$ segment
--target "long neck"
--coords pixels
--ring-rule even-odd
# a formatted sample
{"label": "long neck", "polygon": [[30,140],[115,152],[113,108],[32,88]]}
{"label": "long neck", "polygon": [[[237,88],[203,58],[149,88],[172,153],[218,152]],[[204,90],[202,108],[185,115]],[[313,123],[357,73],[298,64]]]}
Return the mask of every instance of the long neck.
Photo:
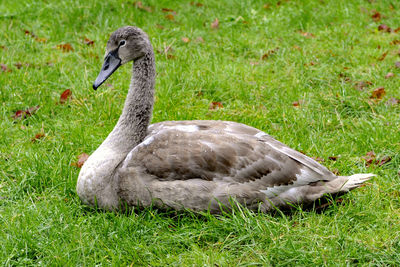
{"label": "long neck", "polygon": [[134,62],[133,67],[133,73],[129,90],[122,113],[116,125],[113,130],[104,142],[104,144],[121,153],[127,153],[144,139],[147,133],[147,129],[150,122],[152,113],[154,98],[155,70],[155,64],[154,55],[152,47],[149,47],[147,53],[142,57]]}

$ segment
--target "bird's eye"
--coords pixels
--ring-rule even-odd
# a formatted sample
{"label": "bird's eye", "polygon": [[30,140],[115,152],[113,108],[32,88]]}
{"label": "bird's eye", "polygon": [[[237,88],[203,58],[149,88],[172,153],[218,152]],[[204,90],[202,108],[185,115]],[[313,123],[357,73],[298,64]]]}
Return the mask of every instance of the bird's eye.
{"label": "bird's eye", "polygon": [[125,45],[126,43],[126,41],[125,40],[121,40],[119,43],[120,48],[121,47]]}

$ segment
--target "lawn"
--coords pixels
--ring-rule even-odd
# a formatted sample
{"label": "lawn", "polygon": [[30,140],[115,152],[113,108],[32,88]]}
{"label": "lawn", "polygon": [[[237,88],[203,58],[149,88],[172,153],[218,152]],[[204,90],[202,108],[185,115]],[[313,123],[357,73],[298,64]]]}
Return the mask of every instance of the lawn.
{"label": "lawn", "polygon": [[[27,0],[0,2],[0,223],[0,265],[134,265],[154,266],[177,265],[235,266],[260,265],[288,266],[322,265],[333,266],[356,265],[400,265],[400,259],[400,140],[400,28],[400,5],[397,1],[337,0],[273,1],[228,0],[191,2],[187,1],[84,1]],[[120,114],[128,88],[131,68],[127,66],[120,68],[97,92],[90,88],[101,67],[106,43],[110,33],[123,25],[137,25],[148,33],[156,52],[157,70],[156,99],[152,121],[205,119],[228,120],[244,123],[263,130],[291,147],[317,159],[331,170],[342,175],[370,172],[377,174],[367,185],[341,197],[331,199],[332,204],[322,209],[318,202],[314,208],[297,207],[290,211],[261,214],[239,209],[221,216],[149,209],[132,211],[126,214],[99,211],[82,205],[75,190],[79,169],[76,165],[79,154],[93,152],[112,129]],[[60,101],[60,95],[69,88],[71,95]]]}

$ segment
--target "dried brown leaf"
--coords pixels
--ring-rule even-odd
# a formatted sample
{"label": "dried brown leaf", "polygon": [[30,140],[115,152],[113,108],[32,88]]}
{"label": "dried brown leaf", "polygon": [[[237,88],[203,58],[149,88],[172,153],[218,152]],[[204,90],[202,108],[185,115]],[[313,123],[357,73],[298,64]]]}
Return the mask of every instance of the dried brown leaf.
{"label": "dried brown leaf", "polygon": [[151,7],[147,6],[144,6],[142,2],[140,1],[136,2],[133,3],[133,4],[137,9],[145,11],[151,13],[152,11]]}
{"label": "dried brown leaf", "polygon": [[84,43],[89,46],[93,46],[94,45],[94,41],[89,39],[86,37],[84,37]]}
{"label": "dried brown leaf", "polygon": [[378,59],[379,61],[383,61],[386,57],[388,53],[388,51],[384,52]]}
{"label": "dried brown leaf", "polygon": [[365,87],[366,88],[370,86],[371,84],[372,86],[372,83],[368,81],[358,81],[360,82],[356,82],[356,84],[354,86],[356,90],[363,91]]}
{"label": "dried brown leaf", "polygon": [[335,161],[339,158],[336,156],[329,156],[328,159],[332,161]]}
{"label": "dried brown leaf", "polygon": [[375,151],[370,151],[365,154],[367,155],[360,157],[366,162],[366,166],[368,167],[373,163],[376,161],[376,156],[374,152]]}
{"label": "dried brown leaf", "polygon": [[392,78],[390,77],[394,77],[394,74],[391,72],[390,72],[386,74],[385,77],[387,79]]}
{"label": "dried brown leaf", "polygon": [[400,32],[400,27],[397,28],[393,30],[395,33]]}
{"label": "dried brown leaf", "polygon": [[378,27],[378,29],[379,31],[388,32],[390,33],[392,30],[390,27],[385,24],[380,24]]}
{"label": "dried brown leaf", "polygon": [[46,43],[47,41],[47,39],[42,37],[35,37],[35,39],[34,37],[35,41],[42,43]]}
{"label": "dried brown leaf", "polygon": [[301,99],[300,101],[296,101],[292,102],[292,106],[297,107],[299,107],[302,103]]}
{"label": "dried brown leaf", "polygon": [[166,8],[162,8],[162,12],[174,12],[174,10],[172,9]]}
{"label": "dried brown leaf", "polygon": [[21,62],[16,62],[18,63],[14,63],[14,65],[17,69],[21,69],[23,65]]}
{"label": "dried brown leaf", "polygon": [[159,24],[156,24],[156,27],[162,30],[165,28],[165,27]]}
{"label": "dried brown leaf", "polygon": [[174,15],[172,14],[168,14],[164,17],[167,19],[171,21],[174,21],[175,19]]}
{"label": "dried brown leaf", "polygon": [[223,108],[223,106],[221,102],[211,102],[209,106],[209,110],[215,110]]}
{"label": "dried brown leaf", "polygon": [[214,21],[214,22],[211,23],[211,28],[214,29],[218,29],[219,27],[219,21],[217,17]]}
{"label": "dried brown leaf", "polygon": [[71,163],[71,166],[74,166],[78,168],[81,168],[89,157],[89,155],[85,153],[83,153],[79,155],[78,158],[77,162],[75,162]]}
{"label": "dried brown leaf", "polygon": [[12,72],[12,70],[8,68],[9,67],[5,64],[1,63],[0,66],[2,72]]}
{"label": "dried brown leaf", "polygon": [[396,39],[392,41],[391,40],[390,45],[396,45],[400,44],[400,40]]}
{"label": "dried brown leaf", "polygon": [[276,53],[279,49],[279,47],[274,48],[276,49],[269,50],[264,54],[263,54],[261,58],[262,60],[266,60],[268,58],[272,55]]}
{"label": "dried brown leaf", "polygon": [[7,50],[8,48],[6,46],[2,45],[0,45],[0,49],[3,50]]}
{"label": "dried brown leaf", "polygon": [[31,142],[35,142],[40,139],[46,136],[45,135],[43,132],[40,132],[36,134],[31,140]]}
{"label": "dried brown leaf", "polygon": [[389,156],[384,156],[384,157],[377,161],[376,164],[376,165],[381,166],[391,161],[391,157]]}
{"label": "dried brown leaf", "polygon": [[381,16],[380,12],[379,12],[375,10],[373,10],[373,15],[372,13],[371,17],[375,22],[377,22],[381,20]]}
{"label": "dried brown leaf", "polygon": [[377,101],[381,100],[385,95],[386,93],[384,87],[380,87],[378,88],[373,91],[371,97],[370,95],[370,99]]}
{"label": "dried brown leaf", "polygon": [[28,117],[33,115],[40,107],[39,105],[28,108],[29,109],[24,110],[17,110],[12,117],[14,119],[24,119]]}
{"label": "dried brown leaf", "polygon": [[61,50],[63,52],[69,52],[74,50],[71,44],[67,43],[63,44],[61,44],[57,45],[57,49]]}
{"label": "dried brown leaf", "polygon": [[72,94],[72,91],[70,89],[66,89],[60,96],[60,104],[63,104],[69,100]]}
{"label": "dried brown leaf", "polygon": [[205,6],[201,3],[195,2],[190,2],[190,5],[198,7],[200,7]]}

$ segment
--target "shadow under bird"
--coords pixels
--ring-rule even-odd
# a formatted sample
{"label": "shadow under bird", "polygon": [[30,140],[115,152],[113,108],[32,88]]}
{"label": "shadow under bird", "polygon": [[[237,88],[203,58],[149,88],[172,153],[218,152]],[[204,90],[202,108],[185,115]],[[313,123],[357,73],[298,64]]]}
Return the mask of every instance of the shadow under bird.
{"label": "shadow under bird", "polygon": [[154,99],[155,75],[155,60],[152,46],[146,33],[139,28],[131,26],[125,26],[112,33],[106,48],[106,55],[103,66],[92,87],[96,89],[120,66],[133,61],[133,71],[130,86],[121,116],[113,130],[82,167],[77,183],[77,193],[85,204],[108,210],[118,210],[122,205],[145,207],[151,206],[200,211],[221,212],[221,207],[232,208],[232,203],[238,203],[250,209],[266,212],[277,207],[287,207],[293,204],[312,202],[326,194],[346,192],[359,186],[375,174],[356,174],[349,176],[337,176],[312,159],[290,148],[258,129],[239,123],[227,121],[196,120],[192,121],[167,121],[150,125]]}

